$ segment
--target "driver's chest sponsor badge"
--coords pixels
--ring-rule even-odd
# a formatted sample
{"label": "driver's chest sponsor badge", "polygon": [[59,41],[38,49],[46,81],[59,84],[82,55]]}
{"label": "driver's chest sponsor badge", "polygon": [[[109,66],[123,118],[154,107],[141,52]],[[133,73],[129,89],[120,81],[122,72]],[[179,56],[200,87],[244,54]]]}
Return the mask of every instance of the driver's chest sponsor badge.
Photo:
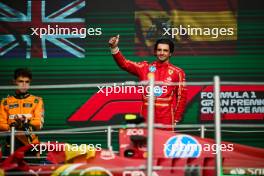
{"label": "driver's chest sponsor badge", "polygon": [[169,69],[168,71],[169,75],[172,75],[173,74],[173,70]]}
{"label": "driver's chest sponsor badge", "polygon": [[152,73],[156,71],[156,67],[154,66],[150,66],[149,69],[150,73],[151,71]]}

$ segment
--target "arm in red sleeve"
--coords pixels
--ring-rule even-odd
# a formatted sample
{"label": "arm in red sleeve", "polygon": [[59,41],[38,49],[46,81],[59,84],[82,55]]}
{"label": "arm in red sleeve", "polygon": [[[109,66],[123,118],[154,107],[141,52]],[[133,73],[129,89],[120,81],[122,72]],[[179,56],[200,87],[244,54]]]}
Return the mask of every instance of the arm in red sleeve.
{"label": "arm in red sleeve", "polygon": [[113,57],[120,68],[124,69],[124,70],[133,74],[137,76],[139,76],[142,71],[143,66],[144,68],[145,62],[135,62],[128,60],[124,57],[120,51],[116,52],[118,53],[113,54],[112,53]]}
{"label": "arm in red sleeve", "polygon": [[187,89],[185,83],[185,74],[182,70],[178,73],[179,79],[179,83],[177,93],[176,91],[177,97],[176,103],[175,120],[177,121],[181,121],[183,114],[183,113],[185,109],[187,96]]}

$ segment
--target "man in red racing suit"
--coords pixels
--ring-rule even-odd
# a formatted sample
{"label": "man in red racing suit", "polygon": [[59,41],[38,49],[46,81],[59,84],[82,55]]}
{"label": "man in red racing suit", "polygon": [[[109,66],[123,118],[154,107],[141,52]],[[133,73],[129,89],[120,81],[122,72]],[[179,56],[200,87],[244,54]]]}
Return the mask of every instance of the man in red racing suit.
{"label": "man in red racing suit", "polygon": [[[175,66],[169,62],[169,59],[172,54],[174,50],[174,45],[172,41],[168,39],[161,39],[157,40],[154,48],[154,52],[157,58],[157,60],[152,63],[148,63],[147,61],[139,62],[134,62],[126,59],[119,50],[118,46],[119,38],[119,34],[115,37],[110,38],[109,43],[113,57],[117,63],[121,68],[138,77],[140,81],[147,81],[150,73],[154,73],[155,77],[155,81],[162,81],[166,83],[178,83],[178,85],[173,85],[168,86],[164,85],[157,85],[154,87],[155,103],[155,123],[161,123],[167,125],[173,125],[177,122],[181,120],[183,112],[185,107],[186,99],[185,74],[183,70]],[[143,93],[143,102],[141,114],[145,119],[147,116],[147,110],[148,102],[147,93]]]}

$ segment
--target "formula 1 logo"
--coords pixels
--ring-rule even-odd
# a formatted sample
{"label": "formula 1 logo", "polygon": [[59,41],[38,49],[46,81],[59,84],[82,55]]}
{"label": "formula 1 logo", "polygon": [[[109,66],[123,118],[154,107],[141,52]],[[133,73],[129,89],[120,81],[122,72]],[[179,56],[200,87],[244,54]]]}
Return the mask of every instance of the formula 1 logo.
{"label": "formula 1 logo", "polygon": [[196,139],[191,136],[187,135],[177,135],[168,139],[164,145],[164,153],[165,157],[170,158],[198,158],[200,155],[202,150],[201,149],[201,145]]}
{"label": "formula 1 logo", "polygon": [[[142,105],[142,93],[134,92],[136,93],[109,93],[108,96],[101,92],[96,93],[91,97],[75,112],[67,119],[67,123],[72,126],[103,126],[119,124],[125,124],[124,115],[129,113],[130,114],[140,114]],[[187,104],[202,90],[202,86],[193,86],[187,89],[192,91],[188,91]],[[159,96],[167,91],[167,86],[156,86],[154,90],[155,96]]]}

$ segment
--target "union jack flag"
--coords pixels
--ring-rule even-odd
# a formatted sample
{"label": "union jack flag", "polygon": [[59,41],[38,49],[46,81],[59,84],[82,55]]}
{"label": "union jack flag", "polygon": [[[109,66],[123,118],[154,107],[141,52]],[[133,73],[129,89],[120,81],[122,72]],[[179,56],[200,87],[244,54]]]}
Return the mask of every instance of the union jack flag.
{"label": "union jack flag", "polygon": [[71,29],[73,28],[78,29],[85,28],[85,19],[83,18],[83,13],[85,6],[85,0],[36,0],[10,0],[5,2],[1,1],[0,4],[0,57],[3,58],[38,58],[61,57],[76,57],[81,58],[85,56],[84,44],[85,40],[78,34],[68,34],[62,35],[58,34],[52,35],[45,35],[41,37],[37,35],[32,35],[32,29],[40,28],[47,29],[48,27],[56,29],[57,28],[67,28]]}

